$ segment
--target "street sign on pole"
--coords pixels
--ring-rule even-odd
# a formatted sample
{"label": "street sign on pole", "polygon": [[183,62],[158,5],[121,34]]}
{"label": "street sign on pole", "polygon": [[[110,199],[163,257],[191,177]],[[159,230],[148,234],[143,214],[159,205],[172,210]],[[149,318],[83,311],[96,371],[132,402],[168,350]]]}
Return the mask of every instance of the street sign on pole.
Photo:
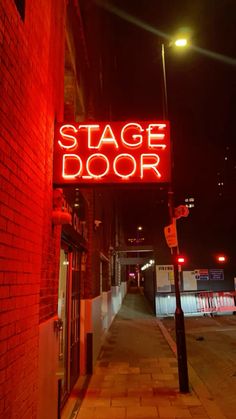
{"label": "street sign on pole", "polygon": [[185,205],[181,205],[175,208],[174,209],[174,217],[177,219],[184,217],[187,217],[189,214],[189,210],[187,206]]}
{"label": "street sign on pole", "polygon": [[165,227],[164,228],[164,233],[167,244],[170,248],[177,247],[178,247],[178,243],[177,234],[176,223],[174,219],[173,222],[173,223]]}

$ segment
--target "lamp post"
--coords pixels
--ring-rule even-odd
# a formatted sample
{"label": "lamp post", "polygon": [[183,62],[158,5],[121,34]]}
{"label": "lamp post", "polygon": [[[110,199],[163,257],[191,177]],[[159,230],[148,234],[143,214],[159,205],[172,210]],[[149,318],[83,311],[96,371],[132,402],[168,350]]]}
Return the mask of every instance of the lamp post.
{"label": "lamp post", "polygon": [[[183,311],[181,306],[181,302],[179,282],[179,271],[180,271],[177,258],[178,258],[178,245],[172,248],[172,262],[174,269],[174,275],[175,295],[176,299],[175,322],[176,341],[177,353],[178,366],[179,386],[180,392],[185,393],[189,393],[189,387],[188,372],[187,359],[186,342],[185,333],[184,316]],[[162,42],[161,49],[162,66],[163,82],[163,116],[164,120],[168,118],[168,108],[167,85],[166,73],[165,52],[165,46]],[[173,166],[173,153],[172,140],[171,142],[171,181],[169,185],[168,192],[168,204],[170,224],[172,224],[176,221],[174,218],[174,194],[172,182]],[[181,40],[182,42],[178,45],[177,40],[175,43],[176,46],[184,46],[187,44]]]}
{"label": "lamp post", "polygon": [[[141,231],[142,233],[143,228],[140,224],[138,227],[137,225],[136,234],[136,245],[139,245],[142,240],[142,237],[140,237]],[[140,266],[138,262],[137,269],[137,279],[138,287],[140,290]],[[137,257],[138,259],[140,255],[138,251],[137,253]]]}

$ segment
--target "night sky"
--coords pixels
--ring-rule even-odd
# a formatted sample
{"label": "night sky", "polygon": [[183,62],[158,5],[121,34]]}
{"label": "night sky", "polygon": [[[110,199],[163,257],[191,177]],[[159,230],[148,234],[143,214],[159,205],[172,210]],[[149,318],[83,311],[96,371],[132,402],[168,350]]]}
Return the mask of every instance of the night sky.
{"label": "night sky", "polygon": [[[163,119],[162,71],[161,60],[161,43],[165,42],[169,117],[174,150],[174,184],[176,205],[183,204],[186,197],[195,197],[195,205],[188,218],[179,220],[179,230],[180,246],[193,263],[210,264],[215,252],[224,252],[229,255],[231,265],[235,265],[236,217],[236,131],[235,127],[236,93],[236,0],[160,0],[114,0],[109,2],[101,1],[96,2],[109,23],[109,33],[109,44],[113,62],[112,75],[111,103],[112,119],[116,120],[139,119]],[[125,225],[128,235],[134,234],[137,223],[144,225],[147,238],[149,242],[162,233],[163,223],[169,222],[166,208],[165,193],[148,189],[144,191],[125,191],[123,204]],[[169,47],[169,39],[181,28],[187,28],[191,35],[191,47],[181,52]],[[146,29],[140,28],[140,22],[146,25]],[[165,37],[158,36],[157,31],[161,31]]]}

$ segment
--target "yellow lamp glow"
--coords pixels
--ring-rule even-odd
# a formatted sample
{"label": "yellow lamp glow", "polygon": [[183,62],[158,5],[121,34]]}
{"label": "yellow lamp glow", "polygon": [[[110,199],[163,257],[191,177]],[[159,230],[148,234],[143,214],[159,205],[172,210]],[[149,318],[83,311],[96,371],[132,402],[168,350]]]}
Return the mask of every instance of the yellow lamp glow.
{"label": "yellow lamp glow", "polygon": [[175,42],[175,45],[178,47],[184,47],[186,46],[188,42],[186,38],[179,38],[181,39],[177,39]]}

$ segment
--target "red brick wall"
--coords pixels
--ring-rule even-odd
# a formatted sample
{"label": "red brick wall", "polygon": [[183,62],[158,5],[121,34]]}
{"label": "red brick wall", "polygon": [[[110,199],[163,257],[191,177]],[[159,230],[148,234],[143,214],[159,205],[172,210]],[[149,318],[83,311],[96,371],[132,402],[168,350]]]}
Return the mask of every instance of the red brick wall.
{"label": "red brick wall", "polygon": [[58,279],[58,247],[59,233],[52,229],[51,221],[52,199],[52,162],[54,121],[61,118],[63,102],[64,30],[64,0],[36,0],[26,1],[25,19],[22,21],[13,0],[0,2],[0,189],[0,370],[0,417],[9,419],[14,418],[29,419],[36,418],[37,403],[38,359],[38,330],[39,322],[48,318],[56,311]]}

